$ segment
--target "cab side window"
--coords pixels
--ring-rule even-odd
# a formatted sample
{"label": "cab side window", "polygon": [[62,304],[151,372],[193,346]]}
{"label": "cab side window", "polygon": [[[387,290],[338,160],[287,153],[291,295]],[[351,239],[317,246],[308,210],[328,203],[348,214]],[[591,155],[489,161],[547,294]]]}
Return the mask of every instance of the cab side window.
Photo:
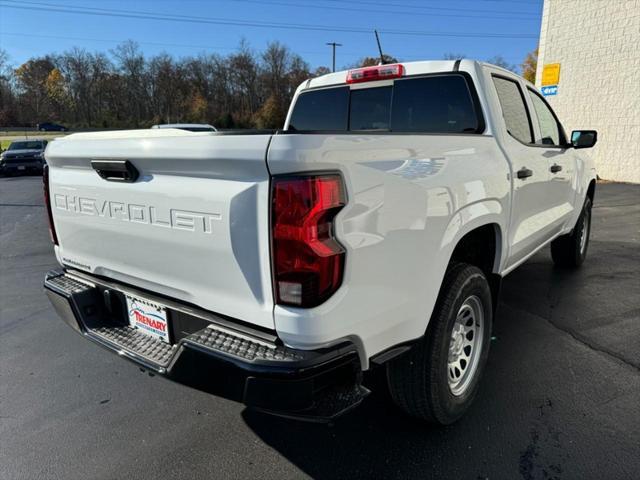
{"label": "cab side window", "polygon": [[523,94],[517,82],[498,76],[493,76],[493,80],[498,96],[506,126],[508,133],[515,138],[523,143],[528,144],[533,142],[533,136],[530,121]]}
{"label": "cab side window", "polygon": [[538,121],[541,138],[536,138],[535,143],[539,145],[546,145],[559,146],[562,144],[561,131],[557,121],[553,113],[541,97],[536,93],[528,89],[528,93],[535,110]]}

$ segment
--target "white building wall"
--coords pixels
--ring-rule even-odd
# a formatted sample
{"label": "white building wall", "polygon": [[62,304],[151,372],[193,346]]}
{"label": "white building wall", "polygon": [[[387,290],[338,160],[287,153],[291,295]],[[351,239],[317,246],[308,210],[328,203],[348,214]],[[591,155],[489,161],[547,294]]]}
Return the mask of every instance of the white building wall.
{"label": "white building wall", "polygon": [[556,112],[568,133],[575,129],[594,129],[598,131],[598,144],[589,152],[593,157],[597,166],[599,177],[604,179],[640,183],[640,0],[544,0],[536,81],[536,85],[540,89],[543,64],[561,63],[557,96],[546,97]]}

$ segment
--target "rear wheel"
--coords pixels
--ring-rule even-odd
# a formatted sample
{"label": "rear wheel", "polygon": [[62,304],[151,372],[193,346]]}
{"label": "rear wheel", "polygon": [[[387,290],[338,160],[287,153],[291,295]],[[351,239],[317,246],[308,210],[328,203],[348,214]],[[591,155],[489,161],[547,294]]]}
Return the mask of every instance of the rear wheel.
{"label": "rear wheel", "polygon": [[408,414],[434,423],[449,424],[459,419],[470,406],[476,394],[488,354],[492,323],[492,303],[490,290],[485,275],[477,267],[465,264],[454,264],[448,270],[425,337],[406,354],[391,361],[388,367],[388,382],[392,398],[396,404]]}
{"label": "rear wheel", "polygon": [[586,258],[589,242],[591,223],[591,214],[592,206],[591,199],[587,196],[581,214],[572,232],[557,238],[551,244],[551,253],[554,264],[560,267],[564,267],[575,268],[580,266]]}

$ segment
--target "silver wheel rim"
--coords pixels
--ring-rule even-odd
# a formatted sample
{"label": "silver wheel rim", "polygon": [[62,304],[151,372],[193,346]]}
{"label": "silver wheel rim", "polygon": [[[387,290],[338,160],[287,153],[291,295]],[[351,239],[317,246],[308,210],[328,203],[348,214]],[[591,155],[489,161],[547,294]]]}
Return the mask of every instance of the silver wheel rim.
{"label": "silver wheel rim", "polygon": [[484,331],[484,313],[481,300],[474,295],[467,298],[460,307],[453,326],[448,353],[448,382],[451,393],[455,396],[463,395],[467,391],[473,380],[477,370],[481,354]]}
{"label": "silver wheel rim", "polygon": [[580,254],[584,254],[586,248],[589,230],[590,224],[590,212],[585,210],[585,214],[583,222],[583,227],[580,236]]}

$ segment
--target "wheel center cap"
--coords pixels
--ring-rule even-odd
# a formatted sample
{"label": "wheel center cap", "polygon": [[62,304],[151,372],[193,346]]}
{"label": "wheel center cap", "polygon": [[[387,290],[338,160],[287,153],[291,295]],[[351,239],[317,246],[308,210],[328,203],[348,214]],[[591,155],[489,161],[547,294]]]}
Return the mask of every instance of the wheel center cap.
{"label": "wheel center cap", "polygon": [[452,335],[452,339],[450,347],[450,351],[452,355],[456,357],[460,355],[462,351],[464,340],[463,329],[460,327],[453,329]]}
{"label": "wheel center cap", "polygon": [[461,335],[459,334],[457,334],[455,339],[454,342],[453,348],[456,353],[460,353],[460,352],[462,348],[463,340]]}

